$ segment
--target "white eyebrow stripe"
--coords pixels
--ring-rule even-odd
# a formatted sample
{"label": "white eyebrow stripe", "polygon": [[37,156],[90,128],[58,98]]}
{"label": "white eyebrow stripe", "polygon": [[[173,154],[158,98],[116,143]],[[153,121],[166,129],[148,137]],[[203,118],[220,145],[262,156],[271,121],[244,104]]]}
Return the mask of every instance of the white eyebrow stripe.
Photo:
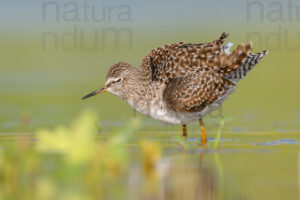
{"label": "white eyebrow stripe", "polygon": [[115,81],[115,79],[114,78],[108,78],[105,83],[106,86],[107,84],[113,82],[111,81]]}

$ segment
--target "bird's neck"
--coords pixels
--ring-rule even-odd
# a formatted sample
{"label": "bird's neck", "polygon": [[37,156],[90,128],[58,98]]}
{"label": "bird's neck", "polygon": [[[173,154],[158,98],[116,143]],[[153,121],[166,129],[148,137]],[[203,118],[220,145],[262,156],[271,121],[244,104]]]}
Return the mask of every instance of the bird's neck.
{"label": "bird's neck", "polygon": [[132,66],[130,75],[126,78],[129,78],[128,83],[124,89],[126,92],[122,93],[125,95],[122,98],[127,101],[130,105],[140,112],[144,113],[143,112],[143,111],[138,109],[138,108],[142,108],[146,102],[148,102],[147,98],[148,94],[147,96],[148,89],[150,85],[150,81],[146,74],[141,70],[140,69],[140,68],[133,67]]}

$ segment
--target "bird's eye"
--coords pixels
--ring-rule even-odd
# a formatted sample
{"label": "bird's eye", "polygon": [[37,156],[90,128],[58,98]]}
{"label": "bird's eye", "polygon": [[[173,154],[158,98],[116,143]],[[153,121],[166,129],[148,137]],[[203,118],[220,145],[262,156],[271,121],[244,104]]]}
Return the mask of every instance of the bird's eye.
{"label": "bird's eye", "polygon": [[115,81],[116,83],[120,83],[122,80],[122,78],[120,78]]}

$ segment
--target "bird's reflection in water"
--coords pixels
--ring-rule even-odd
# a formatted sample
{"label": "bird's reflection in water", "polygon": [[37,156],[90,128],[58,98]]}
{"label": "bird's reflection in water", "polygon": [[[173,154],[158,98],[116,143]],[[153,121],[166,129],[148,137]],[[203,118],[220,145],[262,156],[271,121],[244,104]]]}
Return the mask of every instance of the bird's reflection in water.
{"label": "bird's reflection in water", "polygon": [[239,193],[238,191],[234,191],[234,188],[229,184],[225,184],[222,168],[219,161],[218,155],[209,155],[212,159],[206,160],[204,154],[182,154],[175,156],[162,158],[157,164],[153,172],[143,173],[142,170],[133,170],[130,176],[130,182],[129,186],[132,199],[163,200],[167,199],[178,200],[197,200],[202,199],[206,200],[225,199],[244,199]]}

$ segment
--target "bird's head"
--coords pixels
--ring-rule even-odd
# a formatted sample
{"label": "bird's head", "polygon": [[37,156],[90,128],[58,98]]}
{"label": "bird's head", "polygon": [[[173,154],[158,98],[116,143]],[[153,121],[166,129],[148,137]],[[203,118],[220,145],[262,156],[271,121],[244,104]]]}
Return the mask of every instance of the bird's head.
{"label": "bird's head", "polygon": [[104,92],[109,92],[113,94],[122,98],[123,98],[124,92],[126,89],[126,87],[130,81],[134,67],[133,68],[130,64],[123,62],[119,62],[111,67],[108,72],[106,76],[105,86],[88,94],[82,98],[82,100]]}

